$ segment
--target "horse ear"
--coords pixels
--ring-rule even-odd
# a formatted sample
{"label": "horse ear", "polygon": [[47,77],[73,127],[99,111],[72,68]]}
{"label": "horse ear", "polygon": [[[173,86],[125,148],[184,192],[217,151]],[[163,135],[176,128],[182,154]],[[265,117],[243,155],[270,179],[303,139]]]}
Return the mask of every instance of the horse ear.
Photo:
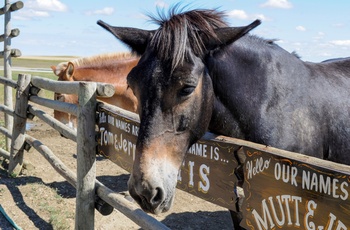
{"label": "horse ear", "polygon": [[71,77],[73,77],[74,71],[74,64],[72,62],[68,62],[67,67],[65,71],[65,75],[67,80],[70,80]]}
{"label": "horse ear", "polygon": [[50,66],[55,75],[57,75],[56,72],[57,69],[56,66],[52,66],[54,65]]}
{"label": "horse ear", "polygon": [[108,24],[100,20],[96,23],[105,29],[110,32],[117,38],[127,45],[135,52],[140,55],[141,55],[145,52],[146,48],[154,33],[154,31],[144,30],[135,28],[127,27],[115,27]]}
{"label": "horse ear", "polygon": [[228,45],[237,40],[259,25],[261,24],[261,20],[255,20],[254,22],[246,26],[242,27],[226,27],[214,29],[218,39],[210,39],[206,38],[206,41],[204,38],[204,43],[209,51],[222,46]]}

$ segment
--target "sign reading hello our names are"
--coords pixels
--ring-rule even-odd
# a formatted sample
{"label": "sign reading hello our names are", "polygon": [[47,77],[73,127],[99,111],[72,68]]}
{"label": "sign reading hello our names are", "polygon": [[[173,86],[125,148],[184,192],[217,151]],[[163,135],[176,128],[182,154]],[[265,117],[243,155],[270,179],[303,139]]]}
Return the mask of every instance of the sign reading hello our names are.
{"label": "sign reading hello our names are", "polygon": [[242,224],[249,229],[296,229],[319,230],[341,230],[350,229],[350,172],[346,174],[332,170],[308,164],[298,160],[292,160],[284,157],[247,147],[243,147],[246,156],[244,189],[245,193],[245,199],[243,202],[243,209],[245,220]]}

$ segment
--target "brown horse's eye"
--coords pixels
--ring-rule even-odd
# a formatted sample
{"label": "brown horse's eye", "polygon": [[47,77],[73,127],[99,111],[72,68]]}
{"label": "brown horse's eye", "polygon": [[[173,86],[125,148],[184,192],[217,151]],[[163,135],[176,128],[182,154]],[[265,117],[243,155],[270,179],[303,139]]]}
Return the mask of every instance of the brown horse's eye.
{"label": "brown horse's eye", "polygon": [[195,87],[193,86],[185,86],[185,87],[181,89],[180,94],[180,96],[187,96],[191,94],[195,89]]}

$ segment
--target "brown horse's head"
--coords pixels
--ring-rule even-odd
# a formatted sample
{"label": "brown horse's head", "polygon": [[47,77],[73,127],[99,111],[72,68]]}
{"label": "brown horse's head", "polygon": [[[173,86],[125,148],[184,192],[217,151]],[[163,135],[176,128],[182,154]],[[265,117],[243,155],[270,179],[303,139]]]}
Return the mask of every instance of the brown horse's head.
{"label": "brown horse's head", "polygon": [[[62,62],[55,66],[51,66],[51,68],[56,76],[58,76],[58,81],[74,81],[73,76],[74,68],[74,64],[71,62]],[[74,129],[78,128],[77,127],[76,117],[74,115],[63,112],[56,110],[54,110],[54,118]],[[54,95],[54,100],[62,101],[67,103],[78,104],[78,96],[74,94],[63,94],[55,92]]]}
{"label": "brown horse's head", "polygon": [[[75,59],[68,62],[63,62],[55,66],[51,66],[54,73],[58,77],[58,81],[90,81],[108,83],[114,85],[115,89],[115,94],[109,98],[98,97],[99,100],[122,108],[133,112],[137,112],[137,106],[138,102],[131,89],[127,84],[127,76],[130,71],[139,61],[139,57],[129,53],[113,53],[111,54],[105,54],[94,56]],[[54,110],[54,117],[64,123],[76,129],[76,117],[72,115]],[[76,94],[65,94],[55,93],[55,100],[76,104],[78,103],[78,98]]]}
{"label": "brown horse's head", "polygon": [[212,81],[205,66],[205,58],[212,50],[233,42],[255,27],[257,23],[246,27],[234,28],[228,27],[222,19],[223,13],[212,10],[196,10],[180,14],[174,14],[168,19],[155,19],[160,25],[159,30],[149,31],[133,28],[113,27],[99,20],[98,23],[132,48],[142,56],[138,64],[128,75],[128,83],[139,100],[141,123],[137,143],[136,156],[131,176],[129,180],[129,190],[131,195],[141,206],[144,210],[154,213],[158,213],[166,211],[171,207],[174,196],[178,171],[189,147],[205,133],[211,119],[214,96]]}

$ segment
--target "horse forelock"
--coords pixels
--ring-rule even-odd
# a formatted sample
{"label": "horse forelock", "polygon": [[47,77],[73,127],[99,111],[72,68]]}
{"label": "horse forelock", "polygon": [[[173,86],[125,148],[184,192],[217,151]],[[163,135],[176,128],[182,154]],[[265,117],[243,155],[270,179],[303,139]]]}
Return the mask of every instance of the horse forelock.
{"label": "horse forelock", "polygon": [[173,70],[184,61],[188,51],[186,46],[189,44],[191,49],[196,56],[200,56],[207,50],[201,37],[204,35],[210,39],[218,39],[214,31],[214,29],[221,27],[226,27],[228,26],[224,19],[224,12],[213,10],[194,10],[176,14],[178,7],[174,7],[169,12],[169,16],[167,17],[162,13],[158,12],[158,17],[151,16],[149,17],[161,27],[155,32],[150,44],[151,49],[156,53],[159,59],[167,61],[171,65],[171,69]]}

